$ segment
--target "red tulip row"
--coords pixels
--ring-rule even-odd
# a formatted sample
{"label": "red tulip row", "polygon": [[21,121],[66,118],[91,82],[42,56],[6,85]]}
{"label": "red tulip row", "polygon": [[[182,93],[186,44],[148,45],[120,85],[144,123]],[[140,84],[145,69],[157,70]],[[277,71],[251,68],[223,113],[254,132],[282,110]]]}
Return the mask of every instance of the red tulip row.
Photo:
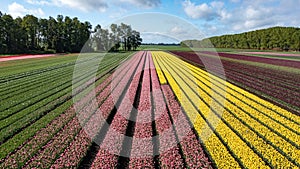
{"label": "red tulip row", "polygon": [[[107,99],[103,103],[98,109],[91,117],[89,121],[85,125],[85,126],[75,138],[73,142],[67,147],[63,154],[61,154],[60,158],[56,160],[54,164],[51,166],[52,168],[61,167],[77,167],[81,160],[85,155],[91,143],[89,140],[97,135],[98,132],[105,122],[105,120],[108,116],[112,110],[114,106],[114,101],[111,95],[111,90],[116,89],[114,90],[119,90],[125,87],[121,85],[116,86],[115,84],[123,84],[125,80],[128,81],[129,76],[126,74],[132,74],[133,69],[128,66],[122,66],[123,70],[120,74],[114,76],[114,83],[106,87],[103,92],[99,96],[104,99],[108,95]],[[137,64],[137,61],[133,63],[134,58],[125,65],[132,64]],[[89,117],[83,116],[81,118],[82,120]],[[116,79],[121,80],[120,83],[117,82]],[[125,68],[129,69],[127,72]],[[118,77],[125,77],[122,79]],[[76,150],[76,153],[73,151]]]}
{"label": "red tulip row", "polygon": [[204,152],[200,143],[195,134],[192,130],[192,128],[185,114],[183,113],[179,104],[176,100],[174,95],[171,89],[168,85],[163,85],[162,88],[164,95],[166,99],[168,108],[169,108],[170,112],[177,135],[180,142],[179,144],[182,150],[183,155],[187,166],[189,167],[187,168],[211,168],[211,164],[208,159],[208,157]]}

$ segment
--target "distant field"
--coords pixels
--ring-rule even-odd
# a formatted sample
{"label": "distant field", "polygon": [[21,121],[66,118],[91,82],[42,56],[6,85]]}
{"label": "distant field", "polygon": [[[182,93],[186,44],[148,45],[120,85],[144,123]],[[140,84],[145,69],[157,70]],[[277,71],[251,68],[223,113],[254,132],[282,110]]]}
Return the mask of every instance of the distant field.
{"label": "distant field", "polygon": [[291,52],[281,51],[265,50],[247,49],[240,49],[222,48],[195,48],[183,47],[179,45],[142,45],[137,49],[142,50],[161,50],[178,51],[210,51],[227,52],[268,52],[280,54],[296,54],[300,55],[300,52],[295,52],[289,51]]}
{"label": "distant field", "polygon": [[271,52],[235,52],[233,53],[240,54],[248,55],[252,56],[256,56],[268,58],[275,58],[289,60],[300,60],[300,53],[292,52],[294,53],[280,52],[275,52],[277,53]]}

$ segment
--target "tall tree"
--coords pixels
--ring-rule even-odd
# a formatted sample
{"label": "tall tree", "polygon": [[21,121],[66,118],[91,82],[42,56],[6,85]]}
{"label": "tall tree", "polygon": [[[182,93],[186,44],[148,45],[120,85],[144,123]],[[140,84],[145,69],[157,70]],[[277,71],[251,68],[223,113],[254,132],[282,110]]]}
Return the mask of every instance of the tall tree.
{"label": "tall tree", "polygon": [[[288,27],[275,27],[271,28],[242,33],[241,34],[227,35],[218,36],[204,39],[199,42],[205,46],[207,43],[207,41],[210,41],[214,47],[221,48],[238,48],[261,49],[265,49],[288,50],[299,50],[298,45],[298,36],[300,33],[300,28]],[[187,40],[181,43],[182,45],[186,45],[190,47],[194,46],[195,47],[199,41]]]}
{"label": "tall tree", "polygon": [[23,18],[22,22],[22,26],[26,31],[26,36],[27,38],[26,45],[29,50],[34,50],[38,49],[38,35],[37,37],[39,27],[38,18],[32,15],[27,15]]}
{"label": "tall tree", "polygon": [[3,15],[0,10],[0,53],[17,53],[40,52],[80,52],[84,46],[84,51],[90,51],[94,50],[103,51],[117,51],[120,47],[122,43],[123,50],[128,50],[135,49],[141,44],[141,40],[139,32],[132,30],[130,25],[122,23],[119,27],[116,23],[111,25],[110,29],[102,29],[100,25],[97,25],[93,32],[91,22],[81,22],[77,17],[71,18],[67,16],[58,15],[56,19],[51,16],[47,19],[38,18],[32,15],[27,15],[22,18],[13,19],[10,15],[5,14]]}

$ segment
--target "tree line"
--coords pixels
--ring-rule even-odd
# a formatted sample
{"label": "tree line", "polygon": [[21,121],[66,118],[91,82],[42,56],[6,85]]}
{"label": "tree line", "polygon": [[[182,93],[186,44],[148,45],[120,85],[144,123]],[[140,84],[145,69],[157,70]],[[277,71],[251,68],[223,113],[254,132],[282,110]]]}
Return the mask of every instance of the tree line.
{"label": "tree line", "polygon": [[80,52],[84,46],[85,51],[117,51],[122,50],[126,51],[135,50],[141,44],[142,40],[138,31],[132,29],[130,25],[122,23],[120,25],[114,24],[110,25],[110,30],[101,28],[100,24],[93,28],[89,21],[81,22],[77,17],[71,18],[67,16],[58,15],[57,18],[49,17],[48,19],[42,18],[38,18],[33,15],[27,15],[23,17],[18,17],[14,19],[10,14],[2,14],[0,10],[0,54],[34,53],[69,53]]}
{"label": "tree line", "polygon": [[290,27],[273,27],[271,28],[264,29],[253,31],[247,32],[239,34],[229,35],[217,36],[204,39],[200,41],[196,40],[189,40],[181,42],[181,46],[198,47],[211,47],[222,48],[229,48],[248,49],[271,50],[289,50],[300,51],[300,28]]}

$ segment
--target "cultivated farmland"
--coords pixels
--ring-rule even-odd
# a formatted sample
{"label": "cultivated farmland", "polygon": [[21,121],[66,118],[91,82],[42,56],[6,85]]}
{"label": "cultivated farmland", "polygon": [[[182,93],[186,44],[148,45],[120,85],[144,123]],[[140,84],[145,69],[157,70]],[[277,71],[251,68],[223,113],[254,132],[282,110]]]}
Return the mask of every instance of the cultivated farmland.
{"label": "cultivated farmland", "polygon": [[[209,63],[212,72],[208,72],[196,53],[186,52],[140,51],[135,53],[115,53],[104,55],[100,53],[83,54],[78,61],[76,55],[53,56],[46,58],[27,59],[21,64],[17,61],[2,62],[0,82],[1,103],[0,108],[0,168],[300,168],[300,149],[299,89],[298,76],[299,62],[295,61],[280,62],[277,60],[224,53],[220,54],[227,80],[220,76],[222,69],[215,64],[216,54],[211,52],[203,52],[197,53]],[[292,68],[286,71],[270,69],[249,64],[241,64],[235,61],[241,59],[247,61]],[[74,73],[76,63],[82,68],[78,73]],[[99,68],[92,71],[90,67]],[[101,65],[97,62],[101,58]]]}

